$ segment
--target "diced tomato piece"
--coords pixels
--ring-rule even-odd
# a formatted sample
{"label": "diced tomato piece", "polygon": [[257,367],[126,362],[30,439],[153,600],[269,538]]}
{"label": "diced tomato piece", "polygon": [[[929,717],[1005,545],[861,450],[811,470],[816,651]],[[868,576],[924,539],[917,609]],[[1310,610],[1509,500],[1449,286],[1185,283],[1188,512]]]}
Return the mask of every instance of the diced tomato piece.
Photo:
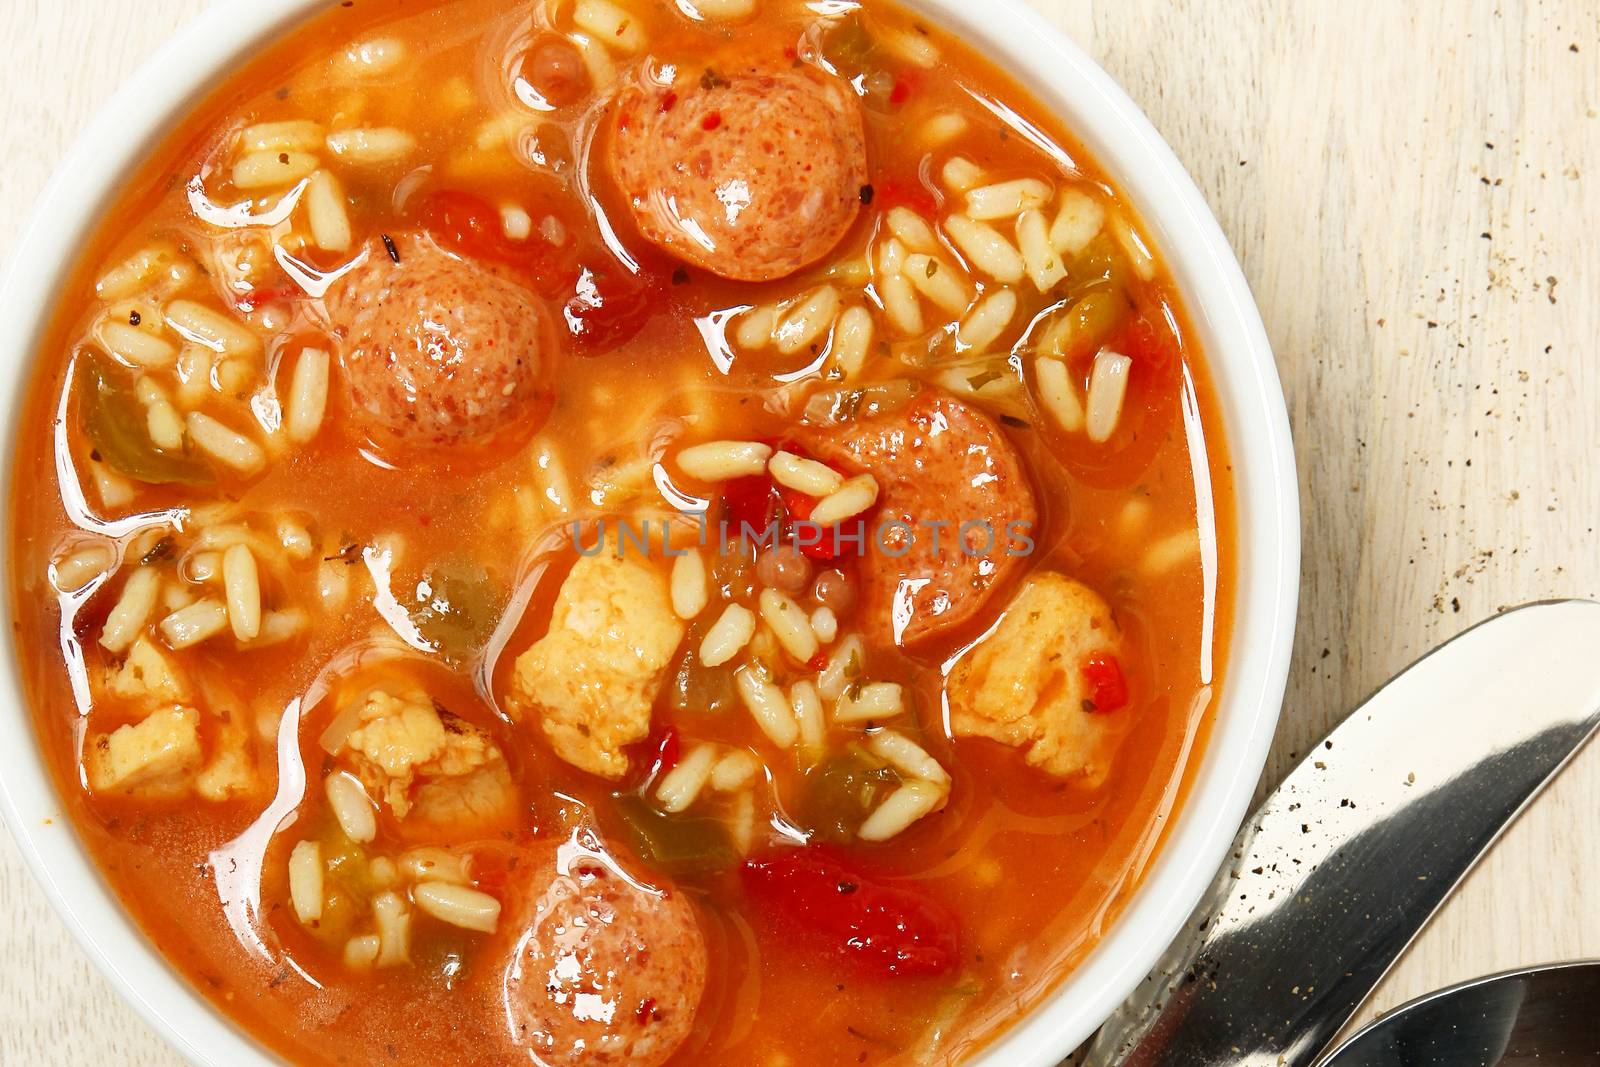
{"label": "diced tomato piece", "polygon": [[[571,242],[560,248],[538,238],[517,242],[506,236],[501,212],[485,199],[462,190],[439,190],[422,199],[418,212],[419,222],[433,237],[447,248],[466,256],[507,266],[525,277],[536,291],[548,298],[569,290],[578,274]],[[550,213],[546,205],[519,197],[525,208],[536,220]]]}
{"label": "diced tomato piece", "polygon": [[919,892],[866,879],[829,851],[810,846],[747,862],[743,868],[743,881],[748,893],[784,924],[792,926],[798,938],[820,938],[842,957],[878,977],[891,977],[941,974],[959,963],[959,921],[948,909]]}
{"label": "diced tomato piece", "polygon": [[1129,692],[1126,680],[1118,659],[1115,655],[1103,654],[1089,657],[1081,668],[1091,690],[1090,698],[1096,712],[1112,712],[1127,706],[1129,699]]}
{"label": "diced tomato piece", "polygon": [[776,517],[780,505],[772,481],[765,475],[751,475],[727,481],[722,487],[723,517],[727,524],[728,535],[737,537],[748,527],[752,537],[758,537]]}
{"label": "diced tomato piece", "polygon": [[927,218],[932,218],[937,212],[937,203],[933,194],[917,179],[903,180],[896,177],[874,182],[873,204],[885,211],[897,206],[908,207]]}
{"label": "diced tomato piece", "polygon": [[905,103],[910,97],[912,93],[912,87],[905,78],[896,81],[890,95],[890,103],[897,106]]}
{"label": "diced tomato piece", "polygon": [[504,234],[501,214],[489,202],[473,194],[458,190],[441,190],[429,194],[422,202],[419,211],[420,221],[436,239],[462,254],[485,259],[505,261],[517,258],[517,250]]}
{"label": "diced tomato piece", "polygon": [[600,355],[618,348],[639,333],[652,313],[661,309],[670,287],[668,276],[643,266],[636,275],[615,262],[605,266],[581,269],[572,295],[565,304],[563,315],[572,338],[571,350],[580,355]]}

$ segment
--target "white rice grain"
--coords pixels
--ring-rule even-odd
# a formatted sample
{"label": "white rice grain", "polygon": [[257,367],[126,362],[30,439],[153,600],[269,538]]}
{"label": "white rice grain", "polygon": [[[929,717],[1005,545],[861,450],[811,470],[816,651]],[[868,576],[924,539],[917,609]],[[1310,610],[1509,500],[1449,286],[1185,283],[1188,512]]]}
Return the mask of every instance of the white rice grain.
{"label": "white rice grain", "polygon": [[236,638],[242,641],[252,640],[260,634],[262,621],[262,601],[259,574],[255,558],[247,546],[239,543],[226,550],[222,558],[222,573],[229,620]]}
{"label": "white rice grain", "polygon": [[202,403],[211,390],[211,374],[213,355],[210,349],[202,345],[190,343],[184,345],[178,354],[176,368],[178,378],[177,401],[184,409],[193,409]]}
{"label": "white rice grain", "polygon": [[952,266],[938,258],[920,253],[908,255],[903,273],[917,291],[949,315],[960,317],[971,303],[974,295],[971,287]]}
{"label": "white rice grain", "polygon": [[374,963],[381,967],[401,966],[409,962],[411,915],[409,907],[403,898],[391,890],[381,894],[373,899],[372,907],[380,950]]}
{"label": "white rice grain", "polygon": [[96,332],[100,343],[113,355],[125,362],[152,369],[171,366],[178,356],[178,346],[168,339],[130,325],[125,320],[111,319],[101,323]]}
{"label": "white rice grain", "polygon": [[304,198],[312,240],[316,247],[328,251],[342,252],[348,250],[353,242],[353,233],[342,185],[332,173],[326,170],[318,170],[309,180]]}
{"label": "white rice grain", "polygon": [[1020,252],[1002,235],[988,224],[960,215],[951,215],[944,220],[944,229],[958,249],[973,267],[1005,284],[1016,284],[1026,276],[1026,268]]}
{"label": "white rice grain", "polygon": [[435,846],[426,846],[409,850],[400,856],[398,866],[402,877],[413,882],[431,881],[465,885],[469,881],[462,858],[446,849]]}
{"label": "white rice grain", "polygon": [[250,153],[263,152],[314,152],[322,145],[325,134],[323,127],[314,121],[304,120],[287,120],[255,124],[244,129],[239,136],[239,146],[242,151]]}
{"label": "white rice grain", "polygon": [[288,862],[288,872],[291,903],[299,921],[304,925],[316,924],[321,919],[325,902],[324,885],[324,871],[320,843],[303,839],[294,846]]}
{"label": "white rice grain", "polygon": [[622,52],[635,53],[647,46],[649,40],[638,20],[631,12],[609,0],[577,0],[572,13],[573,24],[586,31],[608,47]]}
{"label": "white rice grain", "polygon": [[1077,256],[1099,234],[1104,224],[1105,211],[1098,200],[1081,189],[1067,188],[1061,195],[1060,208],[1050,230],[1050,242],[1057,252],[1066,257]]}
{"label": "white rice grain", "polygon": [[1049,357],[1038,357],[1034,366],[1040,401],[1045,410],[1062,429],[1070,433],[1076,433],[1083,429],[1085,422],[1084,408],[1071,381],[1068,369],[1064,361]]}
{"label": "white rice grain", "polygon": [[819,675],[817,686],[820,695],[831,702],[839,699],[848,687],[861,676],[865,662],[865,646],[861,635],[853,634],[840,641],[834,650],[827,664]]}
{"label": "white rice grain", "polygon": [[968,119],[958,112],[946,111],[929,116],[922,124],[919,131],[920,142],[925,149],[937,149],[962,136],[970,126]]}
{"label": "white rice grain", "polygon": [[180,608],[167,615],[160,623],[160,629],[169,646],[175,650],[191,647],[223,632],[228,628],[228,615],[224,601],[209,597]]}
{"label": "white rice grain", "polygon": [[203,345],[215,352],[239,356],[257,356],[263,349],[261,338],[246,325],[215,309],[189,300],[175,300],[166,306],[165,318],[168,325],[189,341]]}
{"label": "white rice grain", "polygon": [[707,570],[703,556],[697,551],[689,550],[684,554],[674,559],[670,579],[670,594],[674,612],[680,618],[686,620],[693,619],[704,610],[708,602]]}
{"label": "white rice grain", "polygon": [[1000,288],[983,297],[960,324],[957,333],[957,341],[963,348],[984,351],[996,342],[1008,327],[1015,316],[1018,306],[1018,299],[1014,289]]}
{"label": "white rice grain", "polygon": [[768,470],[774,481],[780,485],[812,497],[825,497],[836,491],[843,485],[844,477],[827,465],[786,451],[779,451],[768,461]]}
{"label": "white rice grain", "polygon": [[756,6],[756,0],[676,0],[678,9],[687,17],[699,21],[743,18],[753,13]]}
{"label": "white rice grain", "polygon": [[721,481],[764,473],[773,450],[770,446],[758,442],[724,440],[708,442],[685,449],[676,455],[678,466],[688,475],[701,481]]}
{"label": "white rice grain", "polygon": [[1168,535],[1148,545],[1138,567],[1142,575],[1152,578],[1164,577],[1181,566],[1200,557],[1201,542],[1197,530],[1192,528]]}
{"label": "white rice grain", "polygon": [[847,689],[835,705],[833,716],[835,722],[845,724],[880,721],[896,717],[906,711],[903,688],[899,683],[885,682],[874,682],[862,685],[856,690]]}
{"label": "white rice grain", "polygon": [[935,253],[940,247],[932,226],[921,216],[906,206],[896,206],[888,211],[885,216],[885,222],[891,233],[909,249],[926,253]]}
{"label": "white rice grain", "polygon": [[115,564],[115,554],[109,545],[90,545],[64,555],[53,564],[50,570],[52,586],[61,592],[75,592],[109,572]]}
{"label": "white rice grain", "polygon": [[436,882],[431,881],[418,884],[412,890],[412,898],[418,909],[441,921],[461,928],[484,933],[493,933],[497,928],[502,906],[495,897],[475,889],[442,881]]}
{"label": "white rice grain", "polygon": [[88,464],[96,493],[104,507],[108,509],[120,508],[134,501],[137,490],[132,482],[111,469],[108,465],[91,459]]}
{"label": "white rice grain", "polygon": [[324,789],[330,808],[344,835],[354,843],[369,843],[375,838],[377,830],[376,814],[372,803],[360,781],[346,772],[337,771],[324,778]]}
{"label": "white rice grain", "polygon": [[809,520],[821,527],[830,527],[866,511],[876,503],[879,493],[879,486],[873,475],[865,473],[848,479],[837,491],[820,500],[814,508]]}
{"label": "white rice grain", "polygon": [[766,347],[772,343],[777,324],[778,311],[775,305],[764,305],[753,308],[740,317],[735,328],[735,340],[740,348],[748,350],[758,350]]}
{"label": "white rice grain", "polygon": [[334,73],[335,78],[356,79],[377,77],[394,71],[407,59],[408,51],[404,41],[393,37],[373,37],[351,43],[335,58]]}
{"label": "white rice grain", "polygon": [[714,745],[702,744],[692,749],[661,778],[656,790],[656,798],[666,813],[673,814],[684,812],[691,807],[706,785],[717,762],[718,754]]}
{"label": "white rice grain", "polygon": [[966,194],[967,217],[978,220],[992,220],[1013,218],[1026,211],[1040,208],[1049,201],[1052,191],[1049,185],[1037,179],[1018,179],[971,188]]}
{"label": "white rice grain", "polygon": [[741,856],[748,854],[753,846],[756,827],[756,814],[754,797],[749,790],[736,794],[733,800],[728,821],[730,837]]}
{"label": "white rice grain", "polygon": [[366,934],[352,937],[347,940],[343,952],[345,966],[354,970],[369,970],[376,962],[380,954],[381,944],[379,936],[375,934]]}
{"label": "white rice grain", "polygon": [[940,50],[921,28],[903,28],[876,26],[872,35],[878,43],[900,58],[924,69],[932,69],[938,64],[941,54]]}
{"label": "white rice grain", "polygon": [[285,517],[278,521],[276,529],[277,538],[287,555],[296,560],[308,559],[314,550],[314,543],[310,533],[305,526],[296,520]]}
{"label": "white rice grain", "polygon": [[1102,443],[1109,439],[1117,428],[1125,399],[1128,377],[1132,362],[1130,358],[1108,350],[1103,350],[1096,355],[1091,372],[1087,393],[1085,427],[1091,441]]}
{"label": "white rice grain", "polygon": [[733,749],[720,757],[710,772],[709,785],[718,792],[736,792],[745,788],[755,779],[761,769],[761,764],[747,749]]}
{"label": "white rice grain", "polygon": [[836,323],[834,336],[833,355],[834,362],[846,379],[857,377],[863,368],[870,351],[874,328],[872,315],[865,307],[853,306],[843,312]]}
{"label": "white rice grain", "polygon": [[417,145],[416,139],[408,132],[392,127],[346,129],[332,132],[325,138],[328,151],[341,160],[360,165],[377,165],[395,162],[412,153]]}
{"label": "white rice grain", "polygon": [[165,292],[181,288],[198,277],[198,271],[193,261],[168,242],[157,242],[140,250],[109,270],[96,282],[96,294],[102,301],[111,302],[127,299],[143,291]]}
{"label": "white rice grain", "polygon": [[265,464],[266,456],[258,444],[203,412],[192,412],[187,416],[186,425],[191,439],[197,447],[227,466],[242,473],[254,473]]}
{"label": "white rice grain", "polygon": [[819,760],[824,754],[826,742],[826,724],[821,696],[812,681],[802,679],[793,683],[790,688],[790,703],[798,728],[800,745],[803,755],[812,762]]}
{"label": "white rice grain", "polygon": [[777,589],[767,588],[761,591],[758,602],[762,618],[785,652],[803,664],[816,655],[819,647],[818,640],[803,609],[791,598]]}
{"label": "white rice grain", "polygon": [[1054,248],[1049,239],[1048,226],[1044,213],[1036,209],[1030,209],[1019,216],[1017,223],[1017,241],[1029,278],[1040,293],[1048,292],[1067,278],[1067,271],[1062,257]]}
{"label": "white rice grain", "polygon": [[159,573],[152,567],[142,567],[129,575],[116,603],[108,615],[98,642],[106,649],[114,654],[120,654],[132,644],[144,627],[155,608],[160,591],[161,581]]}
{"label": "white rice grain", "polygon": [[872,734],[867,741],[867,748],[892,766],[903,775],[912,779],[926,781],[935,785],[947,787],[950,782],[950,775],[925,749],[903,734],[893,730],[881,730]]}
{"label": "white rice grain", "polygon": [[285,424],[286,431],[291,441],[303,444],[313,439],[321,429],[325,414],[330,380],[330,356],[327,351],[315,348],[304,348],[296,361],[291,378]]}
{"label": "white rice grain", "polygon": [[307,614],[299,608],[290,608],[265,613],[262,619],[260,634],[252,643],[252,647],[259,648],[278,644],[296,637],[306,629],[308,622]]}
{"label": "white rice grain", "polygon": [[799,729],[795,716],[783,693],[764,671],[750,666],[742,666],[735,673],[736,688],[745,706],[765,734],[774,744],[783,749],[792,748],[798,739]]}
{"label": "white rice grain", "polygon": [[809,620],[810,626],[821,644],[831,644],[837,636],[838,622],[835,612],[825,604],[813,610]]}
{"label": "white rice grain", "polygon": [[941,169],[941,180],[947,189],[955,193],[964,193],[979,185],[984,180],[984,172],[973,161],[962,156],[952,156]]}
{"label": "white rice grain", "polygon": [[922,818],[942,807],[948,796],[947,791],[936,786],[922,781],[911,781],[903,784],[885,799],[864,822],[858,831],[859,839],[870,842],[881,842],[893,838]]}
{"label": "white rice grain", "polygon": [[501,206],[500,213],[503,234],[510,240],[518,242],[528,241],[533,232],[533,220],[527,210],[517,204],[509,203]]}
{"label": "white rice grain", "polygon": [[319,168],[319,157],[306,152],[287,152],[265,151],[248,153],[237,160],[232,171],[233,183],[239,190],[252,191],[276,189],[290,186],[306,178]]}
{"label": "white rice grain", "polygon": [[815,343],[831,328],[840,306],[840,292],[835,286],[827,285],[813,290],[796,306],[782,317],[775,329],[774,338],[778,351],[784,355],[794,354]]}
{"label": "white rice grain", "polygon": [[1152,281],[1156,272],[1156,264],[1154,254],[1130,220],[1120,212],[1114,212],[1108,220],[1110,230],[1128,257],[1137,275],[1144,281]]}
{"label": "white rice grain", "polygon": [[920,335],[925,328],[921,307],[914,287],[904,275],[898,274],[880,275],[876,283],[876,287],[890,321],[900,333],[912,336]]}
{"label": "white rice grain", "polygon": [[146,428],[153,443],[160,449],[171,452],[181,450],[184,442],[184,421],[163,390],[152,378],[146,376],[138,379],[135,385],[136,394],[146,408]]}
{"label": "white rice grain", "polygon": [[707,630],[699,651],[699,657],[702,664],[708,667],[717,667],[729,662],[748,644],[756,631],[756,616],[747,608],[738,604],[729,604],[714,624]]}

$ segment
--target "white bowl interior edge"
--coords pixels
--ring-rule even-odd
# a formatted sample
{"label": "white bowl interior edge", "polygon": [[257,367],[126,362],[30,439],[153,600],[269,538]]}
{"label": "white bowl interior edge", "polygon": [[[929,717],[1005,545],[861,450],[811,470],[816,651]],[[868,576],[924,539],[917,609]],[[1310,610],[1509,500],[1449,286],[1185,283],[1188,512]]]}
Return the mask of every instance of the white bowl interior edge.
{"label": "white bowl interior edge", "polygon": [[[1013,1026],[975,1061],[987,1067],[1050,1067],[1080,1042],[1136,987],[1184,922],[1218,867],[1244,815],[1270,746],[1287,676],[1298,590],[1299,544],[1298,494],[1287,417],[1267,338],[1240,268],[1199,192],[1165,142],[1116,84],[1075,46],[1017,0],[908,0],[1000,61],[1074,132],[1136,207],[1173,271],[1219,394],[1234,471],[1238,514],[1234,631],[1214,726],[1187,798],[1145,878],[1104,938],[1043,1004]],[[275,1061],[170,969],[117,903],[62,813],[20,695],[19,651],[10,640],[0,661],[0,686],[14,698],[0,713],[0,802],[20,850],[75,937],[123,996],[191,1062],[209,1067],[266,1067]],[[83,214],[81,204],[107,204],[156,139],[258,43],[325,5],[326,0],[261,0],[246,6],[220,0],[151,57],[77,140],[34,211],[3,288],[4,307],[47,309],[98,217]],[[9,503],[18,411],[48,314],[41,311],[25,329],[0,337],[0,408],[12,422],[0,489]]]}

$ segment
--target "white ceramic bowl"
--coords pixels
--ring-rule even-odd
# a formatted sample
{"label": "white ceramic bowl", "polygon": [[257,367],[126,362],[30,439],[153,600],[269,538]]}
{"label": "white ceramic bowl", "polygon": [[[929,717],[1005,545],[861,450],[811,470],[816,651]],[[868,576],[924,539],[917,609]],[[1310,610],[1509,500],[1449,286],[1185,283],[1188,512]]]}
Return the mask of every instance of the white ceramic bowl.
{"label": "white ceramic bowl", "polygon": [[[1220,396],[1239,505],[1235,625],[1212,735],[1187,798],[1156,861],[1119,919],[1085,960],[1041,1007],[1024,1017],[979,1060],[988,1067],[1051,1067],[1087,1037],[1138,984],[1176,934],[1219,865],[1247,809],[1274,733],[1288,668],[1296,608],[1299,556],[1298,495],[1287,417],[1269,345],[1247,284],[1216,222],[1187,173],[1148,120],[1100,68],[1019,0],[910,0],[998,60],[1068,124],[1135,206],[1175,275]],[[144,152],[252,47],[327,4],[325,0],[220,0],[147,62],[80,137],[34,212],[0,299],[11,312],[10,328],[0,334],[0,405],[14,437],[25,382],[58,288],[95,221],[95,206],[108,202]],[[215,1011],[170,968],[123,913],[64,818],[22,702],[16,647],[6,641],[0,688],[12,698],[0,711],[0,791],[11,830],[31,867],[74,935],[125,998],[193,1063],[210,1067],[264,1067],[277,1061]],[[5,457],[3,499],[9,501],[13,441]]]}

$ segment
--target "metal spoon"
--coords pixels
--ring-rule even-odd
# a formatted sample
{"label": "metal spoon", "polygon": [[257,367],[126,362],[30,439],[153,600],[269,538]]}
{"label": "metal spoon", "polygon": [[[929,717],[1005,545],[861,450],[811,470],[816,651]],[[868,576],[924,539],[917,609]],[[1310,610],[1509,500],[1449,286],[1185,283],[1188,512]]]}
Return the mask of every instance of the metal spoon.
{"label": "metal spoon", "polygon": [[1305,1067],[1321,1054],[1416,934],[1507,825],[1568,761],[1600,724],[1600,603],[1568,601],[1532,605],[1502,614],[1445,644],[1391,681],[1316,747],[1247,822],[1226,864],[1167,958],[1092,1041],[1085,1062],[1096,1067]]}
{"label": "metal spoon", "polygon": [[1550,965],[1481,978],[1436,992],[1397,1008],[1354,1035],[1323,1062],[1321,1067],[1562,1067],[1566,1065],[1592,1065],[1600,1059],[1600,961]]}

